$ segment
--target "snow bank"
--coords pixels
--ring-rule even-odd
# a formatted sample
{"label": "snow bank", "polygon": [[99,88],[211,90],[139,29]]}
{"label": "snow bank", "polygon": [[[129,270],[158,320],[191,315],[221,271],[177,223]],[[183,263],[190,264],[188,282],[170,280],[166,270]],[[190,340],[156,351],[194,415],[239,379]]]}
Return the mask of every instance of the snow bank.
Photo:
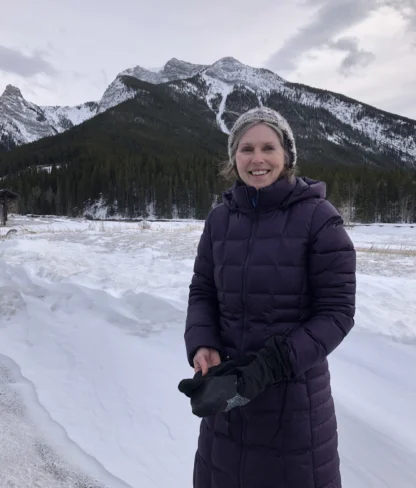
{"label": "snow bank", "polygon": [[[44,459],[39,461],[38,440],[59,460],[58,464],[69,475],[61,481],[63,486],[74,486],[75,476],[84,476],[116,488],[126,485],[136,488],[159,487],[181,488],[192,486],[192,466],[200,421],[191,414],[188,400],[176,390],[179,380],[193,374],[186,361],[183,334],[188,292],[194,258],[203,222],[150,223],[150,229],[142,229],[139,223],[115,222],[94,222],[72,219],[18,219],[12,218],[18,233],[9,240],[0,240],[0,352],[10,371],[19,376],[20,407],[25,409],[25,416],[0,416],[13,427],[9,430],[0,428],[0,462],[5,459],[9,468],[0,475],[15,481],[18,470],[2,446],[15,446],[28,456],[28,471],[22,470],[21,486],[35,486],[22,481],[25,476],[42,482],[42,488],[50,488],[62,485],[48,483]],[[412,408],[416,402],[414,375],[416,368],[416,329],[415,325],[416,257],[359,252],[359,265],[356,328],[330,359],[340,432],[340,447],[345,488],[391,487],[410,488],[416,486],[416,423]],[[405,244],[415,231],[410,227],[392,228],[387,232],[356,228],[350,230],[355,242]],[[1,376],[2,388],[16,389],[10,380]]]}

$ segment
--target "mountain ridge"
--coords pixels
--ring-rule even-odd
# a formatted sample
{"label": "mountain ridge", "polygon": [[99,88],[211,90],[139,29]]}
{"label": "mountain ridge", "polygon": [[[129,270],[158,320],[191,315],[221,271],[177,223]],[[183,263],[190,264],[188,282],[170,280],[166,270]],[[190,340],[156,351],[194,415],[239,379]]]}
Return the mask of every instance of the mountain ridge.
{"label": "mountain ridge", "polygon": [[[67,131],[131,99],[147,97],[148,91],[145,86],[137,84],[134,80],[153,85],[167,86],[171,88],[171,94],[180,93],[191,99],[195,96],[206,105],[206,110],[214,113],[218,130],[227,134],[236,115],[249,108],[266,104],[273,100],[274,108],[281,111],[288,118],[297,113],[300,118],[295,121],[298,128],[297,137],[301,139],[317,137],[326,139],[342,151],[349,145],[356,146],[362,152],[367,154],[370,163],[384,153],[393,163],[416,167],[416,121],[399,115],[395,115],[337,93],[287,81],[268,69],[248,66],[232,57],[223,57],[210,65],[190,63],[171,57],[159,71],[152,71],[138,66],[121,71],[104,92],[99,101],[86,102],[75,107],[59,107],[37,106],[25,100],[18,88],[9,85],[0,99],[0,145],[6,150]],[[321,124],[313,119],[309,127],[299,114],[306,114],[305,107],[318,112],[322,115]],[[311,133],[311,125],[315,132]]]}

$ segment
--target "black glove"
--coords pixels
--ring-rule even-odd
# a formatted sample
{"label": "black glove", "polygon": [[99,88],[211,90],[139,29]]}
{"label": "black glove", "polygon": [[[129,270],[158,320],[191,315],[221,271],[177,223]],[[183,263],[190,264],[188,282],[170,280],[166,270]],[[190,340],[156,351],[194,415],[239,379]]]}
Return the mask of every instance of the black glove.
{"label": "black glove", "polygon": [[191,399],[195,391],[199,388],[210,378],[217,376],[221,376],[228,373],[236,373],[236,365],[234,361],[230,360],[220,363],[219,365],[209,368],[207,374],[203,377],[201,371],[196,372],[192,379],[185,379],[180,382],[178,386],[179,390]]}
{"label": "black glove", "polygon": [[238,368],[236,361],[229,360],[209,369],[207,374],[203,377],[201,371],[197,372],[192,379],[184,379],[179,383],[178,388],[184,394],[191,399],[191,405],[193,414],[199,417],[205,417],[210,415],[214,415],[220,412],[225,412],[232,408],[246,404],[249,400],[241,397],[237,392]]}
{"label": "black glove", "polygon": [[277,383],[282,380],[287,379],[291,376],[291,367],[288,355],[288,350],[285,340],[280,336],[273,336],[266,341],[265,345],[259,352],[255,354],[255,358],[246,366],[238,368],[238,381],[237,390],[240,395],[251,400],[256,397],[261,393],[269,386]]}

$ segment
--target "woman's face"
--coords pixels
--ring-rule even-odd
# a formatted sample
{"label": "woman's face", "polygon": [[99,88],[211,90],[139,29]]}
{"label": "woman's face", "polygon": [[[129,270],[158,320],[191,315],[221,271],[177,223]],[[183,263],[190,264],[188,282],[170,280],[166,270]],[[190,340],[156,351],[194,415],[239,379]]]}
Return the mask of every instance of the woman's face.
{"label": "woman's face", "polygon": [[275,131],[263,123],[260,123],[246,131],[240,140],[237,149],[235,157],[237,170],[240,177],[246,185],[255,187],[257,189],[268,186],[276,181],[284,168],[285,160],[285,154],[279,138]]}

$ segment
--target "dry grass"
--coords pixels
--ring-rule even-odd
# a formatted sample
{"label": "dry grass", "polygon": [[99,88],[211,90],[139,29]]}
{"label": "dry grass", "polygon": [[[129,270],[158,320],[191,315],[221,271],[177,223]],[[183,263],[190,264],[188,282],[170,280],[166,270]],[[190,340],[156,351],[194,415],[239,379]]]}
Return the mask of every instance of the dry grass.
{"label": "dry grass", "polygon": [[390,247],[388,246],[384,247],[373,245],[370,247],[355,247],[356,251],[362,253],[369,253],[381,255],[390,255],[411,256],[416,256],[416,248],[402,246],[400,247]]}

